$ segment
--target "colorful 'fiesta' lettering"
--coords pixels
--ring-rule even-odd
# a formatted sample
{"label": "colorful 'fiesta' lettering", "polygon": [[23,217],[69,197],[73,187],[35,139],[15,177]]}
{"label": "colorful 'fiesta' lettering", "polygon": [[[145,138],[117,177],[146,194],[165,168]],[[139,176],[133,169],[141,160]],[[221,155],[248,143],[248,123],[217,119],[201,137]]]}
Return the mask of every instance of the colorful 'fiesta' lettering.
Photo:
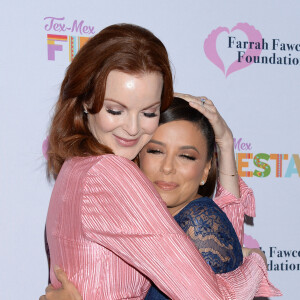
{"label": "colorful 'fiesta' lettering", "polygon": [[[288,154],[273,154],[259,153],[255,155],[255,157],[253,153],[236,153],[236,159],[238,172],[241,177],[254,177],[252,176],[261,177],[268,177],[271,173],[272,169],[271,166],[272,161],[274,161],[273,166],[275,173],[275,177],[290,177],[294,174],[298,174],[298,177],[300,177],[300,159],[299,154],[293,154],[289,156]],[[246,170],[246,168],[249,168],[249,159],[252,159],[254,166],[260,169],[254,169],[254,171]],[[287,166],[283,175],[283,165]],[[284,164],[284,161],[288,161],[288,162]]]}
{"label": "colorful 'fiesta' lettering", "polygon": [[61,44],[56,44],[56,42],[60,43],[61,42],[65,42],[69,41],[69,59],[71,62],[79,50],[89,39],[89,37],[78,36],[74,36],[47,34],[48,57],[48,60],[55,60],[55,52],[58,51],[63,51],[63,45]]}

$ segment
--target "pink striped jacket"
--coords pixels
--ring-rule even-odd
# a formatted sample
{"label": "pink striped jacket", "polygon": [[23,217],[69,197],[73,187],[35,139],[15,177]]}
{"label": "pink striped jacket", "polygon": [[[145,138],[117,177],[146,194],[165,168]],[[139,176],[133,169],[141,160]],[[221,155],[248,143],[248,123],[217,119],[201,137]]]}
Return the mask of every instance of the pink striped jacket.
{"label": "pink striped jacket", "polygon": [[61,266],[66,272],[69,278],[77,287],[85,300],[108,299],[143,299],[149,289],[151,280],[172,299],[235,299],[239,300],[252,299],[255,295],[272,296],[281,294],[268,280],[266,268],[262,259],[257,253],[245,258],[242,266],[230,273],[216,275],[206,263],[196,248],[170,215],[164,203],[152,185],[135,164],[124,158],[113,155],[104,155],[99,157],[74,158],[65,162],[56,181],[50,201],[46,227],[51,259],[51,283],[58,288],[59,282],[55,279],[53,268],[54,264]]}

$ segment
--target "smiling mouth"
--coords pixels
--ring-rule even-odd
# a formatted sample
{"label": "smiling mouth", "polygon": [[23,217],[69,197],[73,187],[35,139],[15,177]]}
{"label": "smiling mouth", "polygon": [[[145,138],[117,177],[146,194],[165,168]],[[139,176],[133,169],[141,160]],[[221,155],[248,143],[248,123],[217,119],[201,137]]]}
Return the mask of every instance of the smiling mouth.
{"label": "smiling mouth", "polygon": [[156,181],[153,183],[161,189],[165,191],[171,191],[175,189],[179,186],[177,183],[171,182],[160,181]]}
{"label": "smiling mouth", "polygon": [[118,144],[123,147],[130,147],[135,146],[138,142],[140,138],[132,139],[128,139],[122,138],[118,136],[114,135],[115,138]]}

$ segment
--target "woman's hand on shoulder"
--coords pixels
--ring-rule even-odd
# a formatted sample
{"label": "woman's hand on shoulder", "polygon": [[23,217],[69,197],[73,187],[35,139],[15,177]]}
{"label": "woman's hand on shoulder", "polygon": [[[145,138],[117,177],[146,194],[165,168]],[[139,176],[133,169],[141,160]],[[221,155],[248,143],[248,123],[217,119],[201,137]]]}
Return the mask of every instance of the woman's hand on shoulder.
{"label": "woman's hand on shoulder", "polygon": [[231,131],[227,124],[220,114],[212,101],[206,97],[202,96],[197,97],[192,95],[179,93],[175,93],[174,96],[181,98],[187,101],[192,107],[196,109],[200,112],[208,119],[212,126],[215,134],[216,142],[220,150],[224,150],[228,149],[231,151],[233,144],[233,136]]}
{"label": "woman's hand on shoulder", "polygon": [[67,276],[63,270],[57,267],[54,270],[56,277],[61,284],[62,284],[61,288],[55,290],[51,284],[46,288],[46,295],[41,296],[38,300],[82,300],[82,298],[75,286],[68,280]]}

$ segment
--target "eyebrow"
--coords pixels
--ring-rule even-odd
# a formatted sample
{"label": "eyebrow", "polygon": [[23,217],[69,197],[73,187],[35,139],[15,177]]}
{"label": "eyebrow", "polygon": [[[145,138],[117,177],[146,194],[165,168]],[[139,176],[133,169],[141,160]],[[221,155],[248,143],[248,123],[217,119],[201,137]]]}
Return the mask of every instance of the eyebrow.
{"label": "eyebrow", "polygon": [[183,146],[179,148],[184,150],[185,149],[189,150],[190,149],[196,150],[195,151],[200,154],[197,148],[193,146],[189,145],[185,146]]}
{"label": "eyebrow", "polygon": [[[184,146],[180,147],[180,150],[190,150],[190,149],[194,150],[199,154],[200,154],[197,148],[196,147],[189,145]],[[166,144],[162,142],[155,140],[152,139],[148,142],[151,143],[157,144],[162,146],[166,146]]]}
{"label": "eyebrow", "polygon": [[[117,103],[121,106],[125,108],[126,108],[128,107],[117,100],[110,98],[105,98],[104,101],[107,100],[107,101],[111,101]],[[145,110],[150,108],[156,105],[161,104],[161,101],[159,101],[155,103],[150,105],[150,106],[144,108],[141,110]]]}
{"label": "eyebrow", "polygon": [[165,144],[159,141],[151,139],[148,143],[152,143],[157,144],[163,146],[165,146]]}

